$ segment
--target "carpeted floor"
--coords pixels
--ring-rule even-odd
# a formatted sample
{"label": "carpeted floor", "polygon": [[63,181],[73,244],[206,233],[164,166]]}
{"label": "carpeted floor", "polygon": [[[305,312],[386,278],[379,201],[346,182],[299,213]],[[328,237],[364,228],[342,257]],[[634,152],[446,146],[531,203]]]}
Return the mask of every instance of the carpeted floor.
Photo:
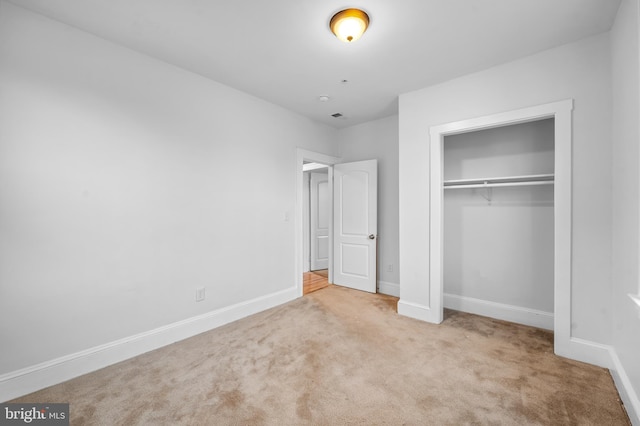
{"label": "carpeted floor", "polygon": [[330,286],[287,304],[19,399],[23,402],[70,402],[72,425],[348,425],[452,425],[475,424],[526,425],[629,425],[608,370],[554,356],[552,349],[552,334],[541,330],[449,310],[442,325],[433,325],[396,315],[396,298]]}

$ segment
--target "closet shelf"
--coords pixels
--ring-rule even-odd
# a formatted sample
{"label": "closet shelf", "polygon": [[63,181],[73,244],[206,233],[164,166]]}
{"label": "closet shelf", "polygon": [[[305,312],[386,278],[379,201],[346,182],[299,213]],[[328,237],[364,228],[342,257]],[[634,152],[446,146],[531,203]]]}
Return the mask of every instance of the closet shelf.
{"label": "closet shelf", "polygon": [[517,176],[497,177],[479,178],[469,179],[447,180],[443,182],[444,188],[449,189],[480,188],[513,186],[536,185],[547,185],[554,184],[554,174],[540,174],[536,175],[525,175]]}

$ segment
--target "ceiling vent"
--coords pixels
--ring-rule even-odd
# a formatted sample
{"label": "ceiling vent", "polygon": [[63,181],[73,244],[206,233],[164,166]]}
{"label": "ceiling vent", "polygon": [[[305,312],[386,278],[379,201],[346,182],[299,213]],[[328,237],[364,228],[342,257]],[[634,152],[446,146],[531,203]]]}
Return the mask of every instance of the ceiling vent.
{"label": "ceiling vent", "polygon": [[338,118],[343,117],[343,114],[341,113],[335,113],[330,115],[333,116],[331,117]]}

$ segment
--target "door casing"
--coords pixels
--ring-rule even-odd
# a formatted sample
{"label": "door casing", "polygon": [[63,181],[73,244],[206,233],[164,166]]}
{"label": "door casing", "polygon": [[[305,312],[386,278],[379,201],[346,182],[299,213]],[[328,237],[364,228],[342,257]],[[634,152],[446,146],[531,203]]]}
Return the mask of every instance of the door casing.
{"label": "door casing", "polygon": [[[562,101],[466,120],[435,126],[430,129],[430,179],[429,198],[430,202],[429,245],[429,304],[420,308],[424,319],[430,322],[439,323],[443,321],[443,270],[442,263],[443,243],[442,226],[443,180],[442,171],[443,165],[442,148],[444,136],[497,127],[548,118],[555,118],[555,146],[554,231],[554,350],[556,354],[574,358],[578,343],[571,335],[571,266],[572,250],[571,246],[572,234],[571,229],[572,201],[572,121],[573,99]],[[398,307],[399,313],[407,315],[414,307],[402,302],[402,293]]]}

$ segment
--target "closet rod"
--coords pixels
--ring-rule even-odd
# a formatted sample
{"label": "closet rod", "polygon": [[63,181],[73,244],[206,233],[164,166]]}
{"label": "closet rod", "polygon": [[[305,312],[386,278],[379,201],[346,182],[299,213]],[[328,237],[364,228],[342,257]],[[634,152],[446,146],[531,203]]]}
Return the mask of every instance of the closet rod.
{"label": "closet rod", "polygon": [[462,185],[445,185],[443,189],[459,189],[480,188],[503,187],[521,186],[530,185],[553,185],[555,181],[546,180],[541,181],[533,181],[515,182],[487,183],[470,184]]}
{"label": "closet rod", "polygon": [[471,184],[500,183],[526,182],[543,181],[554,181],[554,173],[550,174],[522,175],[512,176],[490,177],[470,178],[466,179],[446,180],[443,182],[444,186],[468,185]]}

